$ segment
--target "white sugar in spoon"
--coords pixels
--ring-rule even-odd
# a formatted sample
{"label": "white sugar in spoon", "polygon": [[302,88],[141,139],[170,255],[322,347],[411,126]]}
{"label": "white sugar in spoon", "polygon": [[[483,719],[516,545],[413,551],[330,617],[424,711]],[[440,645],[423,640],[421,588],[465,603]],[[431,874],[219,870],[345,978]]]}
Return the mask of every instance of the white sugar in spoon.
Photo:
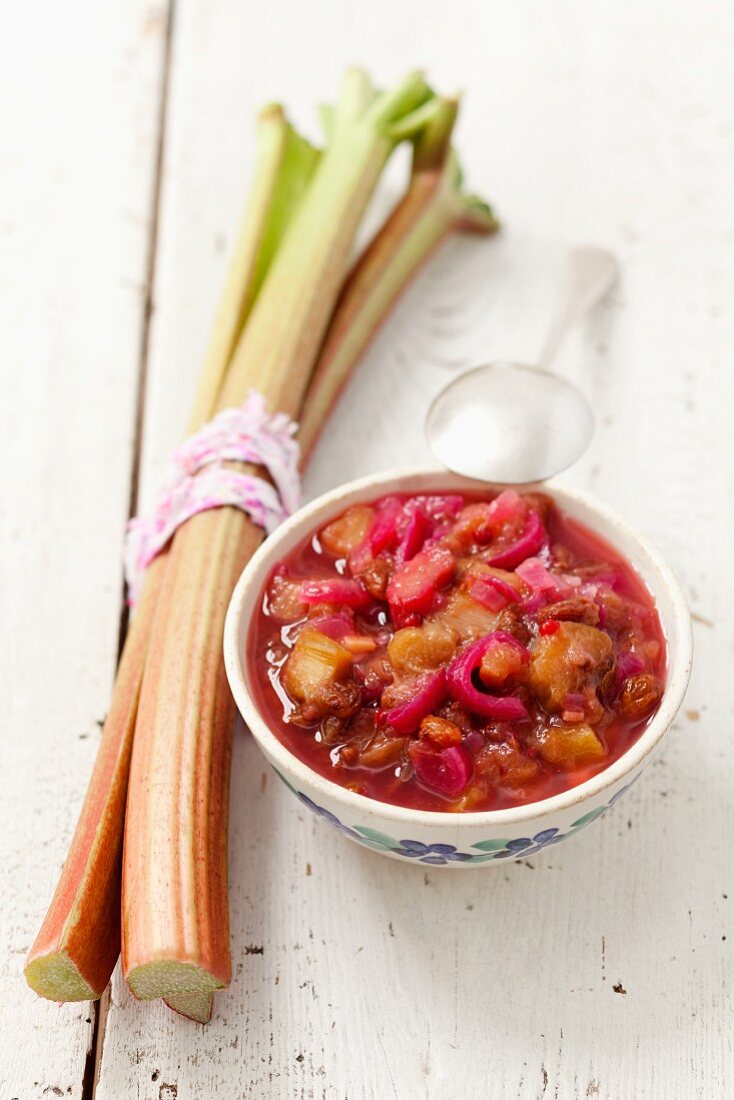
{"label": "white sugar in spoon", "polygon": [[579,247],[570,252],[564,292],[536,365],[500,362],[475,367],[448,383],[433,400],[425,421],[426,440],[435,458],[446,468],[462,475],[488,481],[520,484],[548,478],[573,464],[585,451],[593,434],[594,418],[587,400],[574,385],[547,370],[570,327],[602,299],[618,278],[618,263],[611,253],[596,247]]}

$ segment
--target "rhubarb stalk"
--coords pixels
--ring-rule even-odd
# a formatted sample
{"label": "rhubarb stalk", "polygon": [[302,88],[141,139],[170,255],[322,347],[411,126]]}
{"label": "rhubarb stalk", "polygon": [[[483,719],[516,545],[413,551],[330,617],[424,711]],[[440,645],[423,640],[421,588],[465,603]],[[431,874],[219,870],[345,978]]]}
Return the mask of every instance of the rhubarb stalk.
{"label": "rhubarb stalk", "polygon": [[[123,971],[133,993],[141,999],[210,991],[228,985],[231,973],[227,895],[227,820],[233,708],[224,673],[221,644],[226,607],[238,575],[263,536],[242,512],[226,507],[197,515],[176,532],[169,552],[172,563],[155,618],[136,727],[127,808],[123,863],[122,916]],[[334,115],[330,141],[314,173],[312,183],[273,262],[232,359],[220,399],[223,406],[240,403],[252,386],[264,393],[270,408],[296,414],[342,283],[357,227],[384,163],[396,141],[418,129],[429,121],[431,93],[420,76],[410,77],[393,92],[378,95],[362,73],[350,73]]]}
{"label": "rhubarb stalk", "polygon": [[[308,392],[299,424],[298,437],[305,465],[331,408],[371,339],[411,277],[449,232],[457,230],[487,234],[499,227],[488,206],[475,196],[467,196],[461,189],[457,163],[449,145],[457,110],[456,103],[445,99],[433,122],[416,141],[411,180],[407,193],[350,271],[339,297]],[[207,1023],[212,1013],[213,992],[170,995],[164,1000],[173,1010],[201,1023]]]}
{"label": "rhubarb stalk", "polygon": [[192,431],[211,416],[216,407],[228,367],[255,300],[286,232],[299,207],[320,155],[287,121],[280,105],[271,105],[262,111],[258,119],[258,142],[255,172],[247,207],[230,263],[229,271],[215,319],[194,405],[201,413],[190,427]]}
{"label": "rhubarb stalk", "polygon": [[[157,557],[147,572],[143,595],[128,630],[97,757],[72,842],[51,903],[24,969],[27,982],[37,994],[57,1002],[99,998],[107,985],[120,952],[120,879],[125,805],[135,722],[151,627],[167,567],[167,552]],[[258,153],[252,190],[205,362],[205,366],[188,428],[193,432],[212,416],[232,349],[284,233],[312,175],[318,155],[296,134],[278,107],[264,110],[258,122]]]}
{"label": "rhubarb stalk", "polygon": [[435,247],[453,230],[487,234],[496,231],[498,224],[489,206],[479,198],[463,192],[461,172],[450,142],[458,107],[456,100],[444,98],[430,103],[432,109],[428,124],[415,140],[412,173],[408,190],[347,278],[338,301],[309,391],[307,414],[302,418],[299,434],[303,462],[307,460],[330,411],[355,364],[413,276]]}

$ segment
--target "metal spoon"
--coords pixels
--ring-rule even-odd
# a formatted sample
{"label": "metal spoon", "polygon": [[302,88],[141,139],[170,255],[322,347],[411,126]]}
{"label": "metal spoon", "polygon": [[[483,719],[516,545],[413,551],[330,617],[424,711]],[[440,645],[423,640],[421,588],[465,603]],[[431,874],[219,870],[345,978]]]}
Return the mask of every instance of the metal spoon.
{"label": "metal spoon", "polygon": [[479,366],[459,376],[442,389],[430,405],[425,424],[426,439],[435,458],[446,468],[466,476],[501,483],[524,483],[545,479],[568,467],[584,453],[593,434],[594,418],[587,400],[574,385],[547,370],[570,327],[603,298],[618,277],[618,262],[609,252],[595,247],[580,247],[570,251],[566,285],[536,365],[500,362]]}

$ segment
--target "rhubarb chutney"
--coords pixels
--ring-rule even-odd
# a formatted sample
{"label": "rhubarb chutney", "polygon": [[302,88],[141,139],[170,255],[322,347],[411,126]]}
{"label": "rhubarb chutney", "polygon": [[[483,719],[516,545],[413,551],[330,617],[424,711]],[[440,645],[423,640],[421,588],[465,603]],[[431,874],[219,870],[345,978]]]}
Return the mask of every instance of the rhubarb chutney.
{"label": "rhubarb chutney", "polygon": [[508,490],[498,494],[391,495],[350,507],[302,542],[270,575],[247,641],[257,703],[278,738],[294,755],[319,774],[351,790],[394,805],[434,811],[485,811],[537,802],[574,787],[609,766],[637,740],[659,705],[665,681],[666,655],[663,635],[652,597],[630,563],[589,528],[564,514],[549,495]]}

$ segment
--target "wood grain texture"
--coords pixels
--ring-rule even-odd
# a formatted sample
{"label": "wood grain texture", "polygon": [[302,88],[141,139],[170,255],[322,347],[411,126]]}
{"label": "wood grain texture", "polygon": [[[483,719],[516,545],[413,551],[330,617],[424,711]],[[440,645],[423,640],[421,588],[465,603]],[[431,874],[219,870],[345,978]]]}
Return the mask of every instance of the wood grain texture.
{"label": "wood grain texture", "polygon": [[[730,848],[734,817],[729,659],[734,651],[734,603],[729,544],[734,529],[732,407],[734,176],[734,13],[726,0],[652,2],[459,0],[448,10],[436,0],[238,3],[178,0],[142,470],[145,498],[180,435],[240,210],[253,150],[251,123],[258,105],[278,97],[314,135],[312,106],[334,94],[341,70],[356,57],[387,82],[412,65],[425,65],[437,86],[466,89],[458,139],[471,185],[492,199],[506,227],[500,238],[446,244],[391,317],[341,404],[306,480],[309,495],[371,470],[426,457],[420,421],[433,391],[455,371],[487,357],[530,358],[538,348],[567,245],[594,240],[619,252],[624,277],[612,299],[566,347],[559,365],[588,389],[599,417],[595,444],[567,479],[610,501],[655,542],[682,576],[696,616],[696,665],[689,695],[661,757],[611,815],[568,844],[521,863],[457,875],[397,864],[351,846],[305,812],[273,778],[243,730],[235,736],[231,823],[231,909],[234,979],[206,1029],[179,1019],[159,1005],[136,1005],[115,976],[97,1090],[100,1100],[220,1097],[350,1100],[545,1100],[708,1099],[728,1095],[734,1062],[732,972],[734,886]],[[52,751],[64,733],[86,729],[104,707],[112,666],[113,603],[118,584],[116,539],[124,517],[124,474],[131,381],[117,358],[126,344],[107,323],[106,338],[73,377],[84,398],[58,479],[37,488],[52,453],[36,447],[23,531],[4,553],[3,576],[22,568],[32,581],[5,597],[10,668],[22,666],[29,623],[43,617],[48,689],[12,698],[9,744],[16,774],[32,777],[7,791],[18,826],[1,837],[21,882],[7,942],[26,947],[44,903],[36,884],[52,881],[91,763],[87,741],[71,760]],[[74,1011],[27,1004],[5,1071],[10,1096],[35,1096],[23,1067],[37,1051],[69,1076],[86,1034]],[[72,409],[47,352],[10,380],[19,415],[8,417],[11,434],[39,404],[44,386]],[[63,331],[53,350],[74,361],[70,335]],[[96,548],[76,570],[76,538]],[[117,369],[99,370],[103,349],[114,349]],[[74,532],[63,523],[70,505],[79,517]],[[44,271],[44,291],[53,302],[53,275]],[[47,539],[28,539],[43,519]],[[14,985],[3,1013],[22,999]],[[16,309],[29,308],[15,285]]]}
{"label": "wood grain texture", "polygon": [[39,10],[16,5],[4,35],[0,95],[5,106],[0,165],[3,243],[0,249],[0,327],[4,340],[0,418],[5,470],[0,486],[0,665],[3,685],[2,796],[0,843],[4,901],[0,911],[0,1096],[5,1100],[60,1095],[80,1098],[94,1018],[90,1004],[59,1007],[40,1000],[26,987],[21,971],[65,855],[94,758],[116,661],[121,605],[120,543],[127,514],[149,231],[150,204],[157,122],[148,105],[157,100],[163,29],[160,6],[136,1],[101,6],[83,2]]}

